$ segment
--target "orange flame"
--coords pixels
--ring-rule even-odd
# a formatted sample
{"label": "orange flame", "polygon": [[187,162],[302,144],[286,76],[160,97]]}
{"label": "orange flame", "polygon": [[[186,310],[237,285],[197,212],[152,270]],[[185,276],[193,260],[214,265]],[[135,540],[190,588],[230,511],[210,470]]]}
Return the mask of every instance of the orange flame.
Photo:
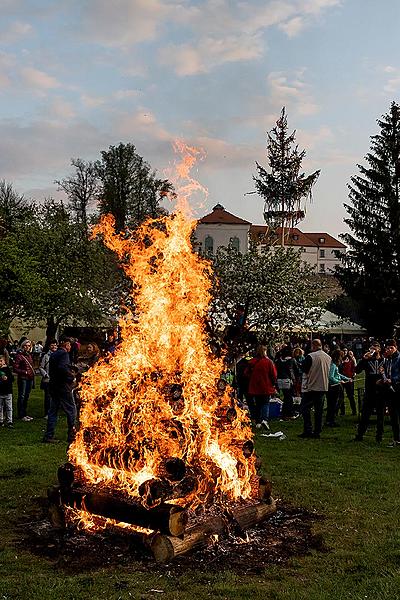
{"label": "orange flame", "polygon": [[[223,360],[212,355],[207,345],[205,321],[210,300],[210,264],[193,252],[190,238],[196,222],[186,219],[183,210],[191,189],[203,189],[188,174],[200,152],[189,148],[177,170],[182,183],[178,189],[178,208],[176,213],[157,221],[150,220],[141,227],[134,238],[127,239],[114,233],[114,219],[108,214],[94,230],[94,234],[101,234],[106,245],[118,254],[127,274],[134,281],[136,314],[129,313],[120,320],[122,340],[114,356],[101,360],[84,376],[81,389],[82,407],[80,417],[81,426],[69,451],[69,459],[76,465],[84,480],[102,488],[125,493],[149,507],[162,500],[150,501],[145,488],[149,481],[162,483],[173,502],[191,507],[248,498],[253,495],[252,484],[255,474],[255,457],[244,454],[243,445],[253,438],[247,415],[236,403],[221,377],[224,370]],[[178,465],[179,474],[168,472],[168,465]],[[178,150],[185,151],[184,145],[177,143]]]}

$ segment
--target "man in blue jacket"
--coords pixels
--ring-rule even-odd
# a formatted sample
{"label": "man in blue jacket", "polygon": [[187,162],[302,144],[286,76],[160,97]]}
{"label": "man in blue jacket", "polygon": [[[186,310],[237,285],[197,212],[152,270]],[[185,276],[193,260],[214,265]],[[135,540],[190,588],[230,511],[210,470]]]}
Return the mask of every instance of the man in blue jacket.
{"label": "man in blue jacket", "polygon": [[390,445],[391,447],[400,446],[400,354],[395,340],[388,340],[386,343],[386,348],[385,371],[387,386],[389,386],[388,402],[391,421],[391,425],[393,434],[393,441]]}
{"label": "man in blue jacket", "polygon": [[59,348],[49,357],[49,388],[51,400],[47,423],[47,429],[43,441],[45,443],[56,443],[59,441],[54,439],[55,428],[57,423],[59,409],[62,408],[67,415],[68,437],[68,444],[74,440],[75,432],[76,408],[72,393],[75,377],[71,367],[69,353],[71,349],[72,342],[70,338],[66,337],[61,337],[59,343]]}

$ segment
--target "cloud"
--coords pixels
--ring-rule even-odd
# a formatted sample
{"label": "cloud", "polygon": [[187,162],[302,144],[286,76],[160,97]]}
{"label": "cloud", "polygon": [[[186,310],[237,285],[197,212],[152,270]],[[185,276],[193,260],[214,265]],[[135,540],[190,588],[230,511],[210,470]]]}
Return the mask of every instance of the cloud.
{"label": "cloud", "polygon": [[154,39],[160,26],[172,12],[171,3],[164,0],[115,0],[111,2],[107,0],[86,0],[82,2],[80,30],[84,38],[109,47],[128,47],[146,41]]}
{"label": "cloud", "polygon": [[113,130],[121,136],[128,138],[142,140],[150,139],[154,141],[170,141],[174,139],[174,134],[167,131],[162,125],[158,123],[156,117],[152,111],[144,107],[142,107],[133,113],[122,113],[115,115],[115,120],[113,124]]}
{"label": "cloud", "polygon": [[25,37],[32,32],[33,28],[30,24],[20,21],[14,21],[6,27],[2,27],[0,30],[0,40],[3,45],[17,42],[20,39]]}
{"label": "cloud", "polygon": [[60,82],[54,77],[42,71],[32,67],[25,67],[21,69],[20,73],[23,83],[28,86],[43,91],[60,87]]}
{"label": "cloud", "polygon": [[15,56],[0,51],[0,93],[6,88],[10,86],[12,82],[11,78],[11,74],[14,69],[15,63]]}
{"label": "cloud", "polygon": [[[74,23],[74,34],[83,39],[108,47],[117,48],[126,53],[142,43],[155,42],[163,48],[159,51],[159,62],[170,67],[180,76],[188,76],[208,72],[222,64],[258,59],[264,54],[266,46],[265,34],[269,28],[278,27],[290,37],[297,35],[324,10],[340,5],[340,0],[269,0],[242,0],[236,3],[229,0],[204,0],[200,3],[183,0],[107,0],[83,0],[80,9],[80,21]],[[181,40],[172,44],[164,43],[164,36],[176,38],[178,34]],[[137,74],[137,67],[133,65],[133,74]],[[141,66],[138,71],[143,74]]]}
{"label": "cloud", "polygon": [[26,124],[19,120],[0,120],[0,172],[7,180],[18,180],[25,179],[30,182],[29,187],[33,186],[38,176],[49,183],[63,175],[68,168],[71,156],[81,156],[85,158],[98,155],[100,149],[111,143],[109,135],[103,133],[84,120],[66,121],[60,117],[57,122],[56,118],[42,119]]}
{"label": "cloud", "polygon": [[278,27],[290,37],[294,37],[308,25],[324,9],[339,5],[341,0],[274,0],[268,3],[243,1],[235,4],[227,0],[207,0],[199,7],[185,5],[176,16],[186,34],[191,31],[190,42],[168,45],[159,52],[160,63],[172,67],[178,76],[187,76],[209,72],[216,67],[228,63],[259,59],[265,53],[266,43],[265,34],[271,27]]}
{"label": "cloud", "polygon": [[389,77],[383,89],[385,93],[389,95],[393,95],[397,94],[400,90],[400,69],[392,66],[386,66],[383,70]]}
{"label": "cloud", "polygon": [[76,112],[71,103],[67,101],[61,96],[57,96],[57,97],[53,99],[47,109],[47,114],[50,118],[54,118],[56,121],[63,120],[70,120],[76,117]]}
{"label": "cloud", "polygon": [[82,104],[87,108],[91,109],[95,109],[104,106],[108,104],[118,102],[122,102],[131,99],[140,97],[143,93],[141,91],[132,89],[126,89],[124,90],[118,90],[114,92],[108,96],[93,96],[85,93],[81,94],[80,99]]}
{"label": "cloud", "polygon": [[208,37],[203,38],[196,47],[188,44],[178,45],[169,45],[160,52],[160,63],[166,65],[172,66],[178,76],[192,75],[209,72],[217,66],[228,63],[245,61],[257,59],[262,56],[264,47],[260,35],[249,36],[238,36],[231,36],[220,39],[215,39]]}
{"label": "cloud", "polygon": [[203,148],[206,152],[207,157],[205,163],[206,168],[209,170],[234,169],[252,169],[256,158],[259,152],[259,148],[255,145],[249,144],[241,144],[231,143],[226,140],[215,137],[207,136],[199,136],[193,139],[194,145]]}
{"label": "cloud", "polygon": [[312,95],[310,87],[304,80],[305,70],[301,70],[291,76],[283,72],[271,72],[268,76],[267,80],[269,89],[269,96],[271,104],[277,108],[284,106],[294,109],[299,114],[305,116],[315,114],[319,109]]}
{"label": "cloud", "polygon": [[279,25],[279,28],[286,33],[289,38],[294,37],[303,29],[305,25],[305,20],[301,17],[297,16]]}

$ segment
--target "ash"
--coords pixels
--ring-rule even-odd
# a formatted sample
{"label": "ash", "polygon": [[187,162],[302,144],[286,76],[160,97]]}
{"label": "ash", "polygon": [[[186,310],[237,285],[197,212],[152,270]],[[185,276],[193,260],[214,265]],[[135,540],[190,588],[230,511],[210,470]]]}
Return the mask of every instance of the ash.
{"label": "ash", "polygon": [[185,573],[190,569],[206,573],[227,570],[241,575],[262,573],[270,566],[280,564],[284,566],[292,557],[305,555],[314,551],[327,552],[322,536],[313,534],[313,525],[322,519],[320,515],[280,502],[277,512],[266,521],[238,535],[235,531],[225,538],[214,538],[208,547],[195,550],[190,554],[177,557],[168,564],[157,564],[149,550],[127,535],[111,529],[92,534],[72,529],[62,532],[53,529],[45,515],[45,503],[41,500],[37,505],[36,519],[23,523],[20,527],[24,537],[15,543],[52,562],[55,568],[67,572],[88,572],[108,566],[124,566],[136,571],[143,571],[175,576]]}

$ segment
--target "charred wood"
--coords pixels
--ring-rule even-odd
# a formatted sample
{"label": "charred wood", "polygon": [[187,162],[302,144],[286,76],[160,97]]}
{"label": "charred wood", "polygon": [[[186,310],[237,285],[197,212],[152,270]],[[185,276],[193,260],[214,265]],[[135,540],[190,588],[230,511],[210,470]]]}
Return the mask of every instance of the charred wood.
{"label": "charred wood", "polygon": [[61,490],[61,502],[65,505],[86,511],[90,513],[134,525],[166,533],[171,536],[179,536],[184,533],[188,518],[187,513],[184,508],[170,504],[163,503],[152,509],[147,509],[140,504],[126,501],[108,495],[77,488],[72,488],[68,490]]}
{"label": "charred wood", "polygon": [[185,477],[186,471],[186,467],[185,463],[182,459],[175,457],[171,457],[162,462],[160,467],[160,471],[159,475],[167,479],[172,482],[176,482],[181,480]]}
{"label": "charred wood", "polygon": [[224,534],[229,530],[229,521],[243,530],[263,521],[276,512],[276,504],[272,498],[269,504],[264,502],[254,505],[233,508],[230,512],[230,520],[223,515],[211,517],[202,523],[194,526],[187,529],[183,537],[179,538],[160,534],[155,535],[151,541],[150,547],[157,562],[167,562],[179,555],[185,554],[198,547],[204,546],[208,544],[212,536]]}
{"label": "charred wood", "polygon": [[153,478],[146,481],[142,483],[139,487],[139,494],[147,507],[150,508],[156,506],[168,498],[169,498],[172,492],[172,487],[171,483],[165,480]]}

